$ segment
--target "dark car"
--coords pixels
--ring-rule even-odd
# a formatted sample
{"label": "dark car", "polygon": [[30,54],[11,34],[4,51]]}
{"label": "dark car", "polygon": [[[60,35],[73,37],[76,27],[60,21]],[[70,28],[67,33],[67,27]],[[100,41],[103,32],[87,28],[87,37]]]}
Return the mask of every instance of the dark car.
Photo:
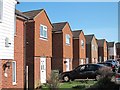
{"label": "dark car", "polygon": [[105,63],[110,62],[108,63],[112,63],[114,66],[118,67],[119,66],[119,62],[117,60],[111,59],[110,60],[106,60]]}
{"label": "dark car", "polygon": [[71,71],[69,71],[61,73],[61,79],[67,82],[71,80],[73,81],[75,79],[85,79],[89,78],[90,79],[94,79],[98,80],[100,75],[97,71],[101,68],[106,66],[102,65],[103,64],[83,64],[85,65],[80,65],[76,68]]}
{"label": "dark car", "polygon": [[114,64],[110,62],[101,62],[103,63],[99,63],[97,64],[102,64],[106,66],[111,67],[112,71],[115,72],[116,71],[116,67],[115,64]]}

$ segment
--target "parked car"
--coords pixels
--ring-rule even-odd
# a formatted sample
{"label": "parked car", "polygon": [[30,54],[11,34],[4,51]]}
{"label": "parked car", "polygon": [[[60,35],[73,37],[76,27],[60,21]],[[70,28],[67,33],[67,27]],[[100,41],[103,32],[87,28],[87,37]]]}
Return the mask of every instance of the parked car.
{"label": "parked car", "polygon": [[103,63],[99,63],[97,64],[102,64],[106,66],[111,67],[112,71],[115,72],[116,71],[116,67],[115,64],[114,64],[110,62],[101,62]]}
{"label": "parked car", "polygon": [[110,60],[106,60],[105,62],[109,62],[116,66],[117,68],[119,66],[119,62],[117,60],[111,59]]}
{"label": "parked car", "polygon": [[116,84],[120,84],[120,66],[119,66],[115,76],[115,82]]}
{"label": "parked car", "polygon": [[61,75],[60,75],[62,80],[67,82],[71,80],[74,81],[72,80],[79,79],[88,79],[86,78],[90,79],[94,79],[98,80],[100,77],[100,73],[97,72],[100,68],[105,67],[107,66],[100,64],[83,64],[85,65],[80,65],[76,68],[71,71],[69,71],[61,73]]}

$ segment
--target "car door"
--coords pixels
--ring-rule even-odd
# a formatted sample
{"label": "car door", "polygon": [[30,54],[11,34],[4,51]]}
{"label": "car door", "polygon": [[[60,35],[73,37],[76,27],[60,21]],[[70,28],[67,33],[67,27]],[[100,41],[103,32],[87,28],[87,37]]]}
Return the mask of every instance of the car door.
{"label": "car door", "polygon": [[76,69],[76,76],[75,74],[76,79],[83,79],[87,78],[86,75],[86,70],[85,72],[86,66],[87,65],[84,65],[80,66],[80,67]]}
{"label": "car door", "polygon": [[91,64],[92,65],[87,65],[86,68],[86,74],[87,78],[91,79],[95,78],[96,72],[95,73],[96,69],[96,66]]}

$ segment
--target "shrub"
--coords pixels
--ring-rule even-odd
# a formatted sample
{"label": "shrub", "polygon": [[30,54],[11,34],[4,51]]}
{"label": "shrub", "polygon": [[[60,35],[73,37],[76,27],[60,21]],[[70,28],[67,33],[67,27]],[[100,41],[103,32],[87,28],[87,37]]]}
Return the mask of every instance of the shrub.
{"label": "shrub", "polygon": [[50,80],[48,82],[48,86],[50,90],[57,90],[59,87],[60,82],[59,81],[59,74],[54,72],[55,71],[52,71],[50,76]]}
{"label": "shrub", "polygon": [[100,78],[111,78],[114,74],[111,68],[109,67],[103,67],[99,69],[98,72],[100,74]]}
{"label": "shrub", "polygon": [[119,90],[119,86],[112,82],[111,83],[111,79],[109,78],[104,78],[106,77],[102,78],[95,84],[91,87],[85,90]]}

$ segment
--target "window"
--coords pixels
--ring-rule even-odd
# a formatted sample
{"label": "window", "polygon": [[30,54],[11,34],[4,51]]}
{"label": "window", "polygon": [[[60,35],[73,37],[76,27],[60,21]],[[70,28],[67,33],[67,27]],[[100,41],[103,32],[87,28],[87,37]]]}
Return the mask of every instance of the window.
{"label": "window", "polygon": [[68,34],[66,34],[66,44],[69,45],[70,45],[70,35]]}
{"label": "window", "polygon": [[81,40],[81,45],[83,49],[84,47],[84,42],[85,41]]}
{"label": "window", "polygon": [[17,30],[16,25],[16,16],[15,14],[14,21],[14,36],[16,36],[16,28]]}
{"label": "window", "polygon": [[2,20],[3,9],[2,11],[3,8],[3,0],[0,0],[0,23]]}
{"label": "window", "polygon": [[47,26],[43,25],[40,25],[40,37],[46,39],[47,39]]}
{"label": "window", "polygon": [[107,47],[105,47],[105,52],[107,52]]}
{"label": "window", "polygon": [[97,45],[96,47],[93,43],[92,45],[92,49],[96,51],[97,51]]}
{"label": "window", "polygon": [[94,44],[92,44],[92,48],[94,51]]}
{"label": "window", "polygon": [[12,80],[14,86],[16,83],[16,62],[14,60],[12,63]]}

